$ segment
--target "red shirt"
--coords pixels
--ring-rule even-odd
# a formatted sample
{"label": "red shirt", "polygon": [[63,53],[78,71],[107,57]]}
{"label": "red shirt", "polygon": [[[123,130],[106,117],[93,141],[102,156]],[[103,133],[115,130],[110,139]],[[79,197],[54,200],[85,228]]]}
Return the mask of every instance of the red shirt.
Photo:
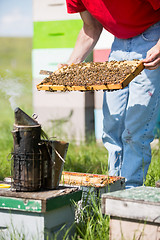
{"label": "red shirt", "polygon": [[137,35],[143,32],[149,27],[160,20],[160,0],[66,0],[68,13],[74,13],[81,12],[87,10],[103,25],[103,27],[114,35],[119,38],[126,39]]}

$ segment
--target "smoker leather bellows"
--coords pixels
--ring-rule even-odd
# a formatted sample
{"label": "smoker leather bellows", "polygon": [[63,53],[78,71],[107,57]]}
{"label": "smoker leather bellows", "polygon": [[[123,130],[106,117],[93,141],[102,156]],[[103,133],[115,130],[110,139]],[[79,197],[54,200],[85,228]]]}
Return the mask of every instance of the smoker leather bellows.
{"label": "smoker leather bellows", "polygon": [[46,189],[56,189],[59,185],[59,184],[61,177],[64,164],[64,160],[66,156],[69,144],[63,141],[56,141],[46,140],[42,140],[40,146],[40,147],[42,154],[42,187]]}
{"label": "smoker leather bellows", "polygon": [[42,130],[40,124],[34,119],[30,117],[19,108],[15,108],[15,122],[14,127],[12,133],[14,140],[14,147],[12,168],[13,176],[13,190],[20,191],[37,191],[41,189],[56,189],[59,185],[60,180],[64,164],[64,160],[68,149],[68,143],[61,141],[41,140],[41,133],[43,132],[43,135],[46,135]]}

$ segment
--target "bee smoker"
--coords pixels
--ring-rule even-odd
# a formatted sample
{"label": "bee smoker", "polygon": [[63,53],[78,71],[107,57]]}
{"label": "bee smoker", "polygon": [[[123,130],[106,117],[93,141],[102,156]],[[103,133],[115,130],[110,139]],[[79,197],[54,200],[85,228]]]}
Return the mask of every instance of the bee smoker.
{"label": "bee smoker", "polygon": [[19,108],[16,108],[14,112],[15,114],[15,122],[12,133],[14,141],[13,161],[12,165],[13,179],[13,188],[17,191],[36,191],[40,189],[41,185],[41,181],[42,175],[41,176],[42,165],[42,161],[40,152],[39,148],[41,133],[41,125],[34,119],[30,117]]}

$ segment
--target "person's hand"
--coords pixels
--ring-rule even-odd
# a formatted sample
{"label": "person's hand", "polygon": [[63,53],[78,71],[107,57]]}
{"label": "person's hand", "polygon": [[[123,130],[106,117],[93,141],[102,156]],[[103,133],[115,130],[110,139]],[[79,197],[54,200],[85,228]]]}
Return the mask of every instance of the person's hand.
{"label": "person's hand", "polygon": [[62,64],[60,63],[57,65],[58,69],[59,69],[65,66],[68,66],[68,64]]}
{"label": "person's hand", "polygon": [[146,59],[143,60],[144,65],[146,69],[152,70],[157,69],[160,65],[160,39],[154,47],[153,47],[147,52]]}

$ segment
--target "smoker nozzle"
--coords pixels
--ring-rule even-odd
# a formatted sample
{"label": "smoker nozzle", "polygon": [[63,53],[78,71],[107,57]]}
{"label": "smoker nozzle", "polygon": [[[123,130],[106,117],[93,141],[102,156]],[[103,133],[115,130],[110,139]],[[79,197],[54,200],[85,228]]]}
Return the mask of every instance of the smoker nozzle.
{"label": "smoker nozzle", "polygon": [[34,119],[28,115],[22,110],[18,107],[14,110],[15,116],[15,124],[17,125],[32,126],[38,125],[39,123]]}

